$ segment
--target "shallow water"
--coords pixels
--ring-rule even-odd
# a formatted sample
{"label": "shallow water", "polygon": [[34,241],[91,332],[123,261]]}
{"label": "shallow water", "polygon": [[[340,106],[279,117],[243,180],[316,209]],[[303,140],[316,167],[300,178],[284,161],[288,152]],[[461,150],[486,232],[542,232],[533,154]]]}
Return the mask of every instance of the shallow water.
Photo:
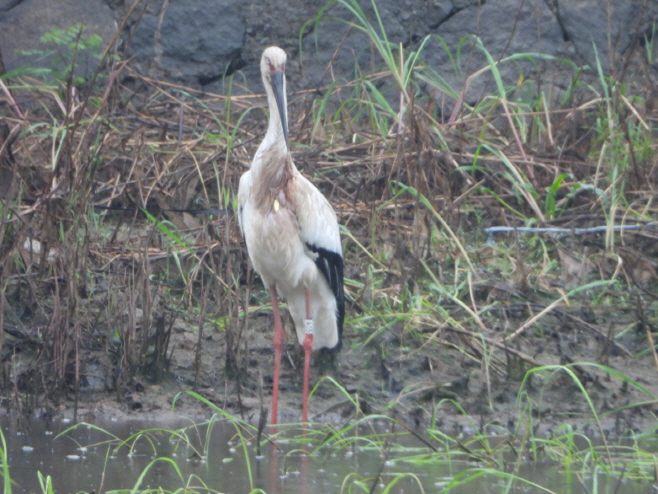
{"label": "shallow water", "polygon": [[[345,492],[368,492],[377,473],[381,471],[378,493],[401,473],[410,474],[395,484],[390,493],[421,493],[420,482],[425,492],[438,492],[460,472],[481,468],[482,463],[421,461],[427,450],[411,437],[395,439],[405,445],[404,456],[393,448],[384,461],[380,450],[364,441],[346,448],[325,448],[311,456],[304,454],[300,442],[277,441],[278,449],[269,444],[263,446],[261,458],[256,458],[253,444],[247,443],[249,461],[245,461],[245,452],[233,425],[227,422],[217,422],[207,437],[207,427],[185,429],[192,446],[176,440],[167,432],[156,430],[136,441],[117,450],[117,442],[107,442],[113,437],[95,427],[101,428],[123,440],[145,429],[157,428],[176,429],[190,426],[190,421],[178,420],[155,424],[136,419],[121,422],[97,421],[92,425],[83,425],[57,437],[72,424],[62,421],[55,422],[49,432],[43,420],[34,420],[22,428],[14,417],[1,417],[0,422],[5,438],[14,493],[42,493],[37,472],[50,476],[56,493],[101,492],[135,487],[142,472],[152,464],[139,489],[160,487],[170,492],[185,486],[195,487],[199,492],[204,482],[210,490],[234,494],[248,493],[255,488],[261,488],[270,494],[289,493],[327,493],[340,492],[343,485]],[[520,475],[555,492],[585,492],[574,474],[569,481],[560,467],[551,466],[524,468]],[[653,492],[650,483],[633,483],[624,481],[616,491],[617,480],[600,475],[597,479],[599,493],[640,494]],[[505,492],[506,481],[484,476],[459,487],[450,489],[450,493]],[[517,484],[507,492],[529,493],[546,492],[526,485]],[[591,493],[593,478],[584,481]],[[156,458],[172,458],[180,471],[170,462]],[[362,482],[363,488],[354,488],[354,482]],[[194,449],[203,455],[199,458]]]}
{"label": "shallow water", "polygon": [[[133,443],[132,451],[127,445],[116,451],[117,442],[101,444],[112,437],[94,427],[102,428],[122,440],[146,429],[155,428],[177,429],[189,426],[191,422],[182,420],[153,424],[141,420],[117,422],[96,421],[93,425],[82,425],[58,437],[61,432],[71,427],[71,423],[55,422],[49,432],[42,420],[31,420],[27,434],[19,432],[21,428],[16,420],[3,417],[2,429],[6,439],[11,478],[15,483],[13,493],[41,492],[37,472],[51,476],[56,492],[104,492],[110,490],[134,488],[143,470],[153,464],[141,485],[142,489],[162,486],[169,491],[188,485],[200,487],[202,481],[211,489],[228,493],[245,493],[260,487],[268,492],[338,492],[346,475],[369,477],[381,467],[380,455],[372,452],[365,453],[340,450],[331,454],[320,454],[310,458],[299,450],[300,445],[281,440],[277,442],[279,449],[264,444],[261,458],[256,458],[253,443],[247,443],[250,462],[244,461],[245,453],[234,426],[225,422],[216,423],[212,429],[208,450],[204,452],[202,444],[206,443],[206,427],[186,430],[194,448],[172,439],[168,432],[155,431]],[[156,458],[173,458],[180,469],[180,476],[171,463]],[[198,458],[195,448],[206,457]],[[412,484],[403,480],[401,486]]]}

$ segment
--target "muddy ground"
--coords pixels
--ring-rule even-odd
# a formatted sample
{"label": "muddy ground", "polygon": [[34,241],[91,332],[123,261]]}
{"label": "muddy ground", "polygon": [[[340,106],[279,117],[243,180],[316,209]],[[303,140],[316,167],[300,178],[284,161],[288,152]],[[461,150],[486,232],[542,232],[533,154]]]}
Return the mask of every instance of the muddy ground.
{"label": "muddy ground", "polygon": [[[506,368],[489,367],[455,348],[440,344],[422,346],[413,341],[400,341],[394,328],[378,341],[363,344],[363,335],[356,336],[347,324],[345,331],[343,348],[333,363],[315,351],[311,380],[312,387],[324,376],[331,376],[360,404],[360,414],[337,386],[325,380],[310,399],[311,420],[341,425],[364,414],[382,414],[390,416],[415,429],[427,428],[435,421],[437,427],[449,433],[473,432],[473,426],[493,433],[495,425],[515,431],[520,416],[525,416],[528,399],[518,397],[524,371],[532,368],[526,362],[501,350],[494,353],[508,364]],[[629,430],[644,431],[656,426],[658,379],[651,355],[626,356],[604,336],[567,324],[530,329],[510,346],[545,366],[577,362],[599,362],[632,379],[649,394],[644,394],[627,382],[588,365],[581,365],[573,369],[601,417],[604,433],[616,438]],[[185,416],[199,421],[215,412],[192,396],[179,394],[193,389],[195,380],[195,354],[198,326],[180,319],[174,323],[171,339],[172,356],[169,369],[159,382],[150,382],[149,378],[138,375],[119,390],[102,390],[102,380],[81,389],[78,414],[79,420],[92,421],[96,418],[140,418],[156,421]],[[229,413],[257,424],[261,412],[260,383],[262,378],[263,407],[270,408],[273,361],[271,313],[263,309],[251,316],[245,335],[246,367],[239,377],[227,377],[225,368],[226,346],[224,335],[219,331],[206,328],[203,340],[197,390],[199,394]],[[563,423],[598,436],[598,427],[578,385],[563,371],[552,373],[546,370],[525,381],[524,391],[531,400],[533,428],[544,433],[556,431]],[[288,332],[282,364],[279,422],[300,422],[301,414],[303,353],[293,334]],[[624,340],[634,353],[646,348],[645,334],[636,331]],[[71,417],[74,411],[74,401],[70,393],[68,399],[55,413]],[[445,334],[446,340],[468,347],[468,337]],[[489,337],[502,339],[502,335],[493,333]],[[644,402],[624,409],[629,404]]]}

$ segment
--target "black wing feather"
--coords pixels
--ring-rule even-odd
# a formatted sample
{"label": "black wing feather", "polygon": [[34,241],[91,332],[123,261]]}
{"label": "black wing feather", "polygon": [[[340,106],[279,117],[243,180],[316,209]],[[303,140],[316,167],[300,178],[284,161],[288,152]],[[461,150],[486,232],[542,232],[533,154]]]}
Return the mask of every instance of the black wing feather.
{"label": "black wing feather", "polygon": [[344,294],[343,259],[341,254],[313,245],[307,244],[308,248],[317,255],[315,260],[315,264],[322,273],[329,285],[336,299],[337,308],[336,309],[336,317],[338,333],[338,343],[329,351],[337,352],[341,349],[342,343],[342,338],[343,324],[345,312]]}

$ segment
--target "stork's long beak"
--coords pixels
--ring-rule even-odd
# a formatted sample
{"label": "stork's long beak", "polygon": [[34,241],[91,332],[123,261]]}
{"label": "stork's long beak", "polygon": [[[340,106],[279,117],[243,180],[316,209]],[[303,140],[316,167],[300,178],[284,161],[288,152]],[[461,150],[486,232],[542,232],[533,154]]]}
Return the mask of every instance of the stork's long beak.
{"label": "stork's long beak", "polygon": [[276,101],[287,148],[289,144],[288,139],[287,111],[285,101],[284,72],[281,70],[276,70],[271,76],[272,87]]}

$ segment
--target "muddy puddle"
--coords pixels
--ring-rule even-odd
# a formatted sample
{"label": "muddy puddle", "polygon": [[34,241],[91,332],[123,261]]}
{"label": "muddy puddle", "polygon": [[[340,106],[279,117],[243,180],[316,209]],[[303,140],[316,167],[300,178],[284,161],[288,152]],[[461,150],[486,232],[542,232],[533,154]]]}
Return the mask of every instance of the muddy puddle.
{"label": "muddy puddle", "polygon": [[[252,441],[244,443],[237,436],[234,424],[224,421],[215,422],[209,432],[207,426],[192,427],[189,420],[150,423],[143,420],[97,421],[92,425],[81,425],[61,435],[73,424],[63,419],[48,426],[42,419],[23,423],[5,415],[0,421],[5,440],[13,493],[41,493],[45,490],[41,484],[50,475],[54,493],[103,492],[125,489],[137,492],[160,487],[169,492],[187,488],[191,492],[249,493],[259,488],[268,493],[388,492],[392,493],[443,492],[458,493],[487,492],[545,493],[588,492],[628,494],[652,493],[652,485],[598,475],[587,472],[566,472],[556,464],[520,468],[518,475],[526,480],[509,485],[509,480],[493,474],[495,465],[441,459],[441,453],[428,454],[427,448],[411,435],[389,435],[385,425],[378,425],[378,439],[389,437],[378,444],[366,435],[362,441],[352,441],[348,447],[324,447],[317,452],[318,438],[305,446],[297,430],[294,439],[279,439],[277,449],[271,444],[264,444],[259,458]],[[119,442],[145,430],[150,432],[118,448]],[[468,481],[463,484],[446,489],[457,477]],[[173,434],[174,430],[184,430],[185,441]],[[588,488],[584,491],[578,476]]]}

